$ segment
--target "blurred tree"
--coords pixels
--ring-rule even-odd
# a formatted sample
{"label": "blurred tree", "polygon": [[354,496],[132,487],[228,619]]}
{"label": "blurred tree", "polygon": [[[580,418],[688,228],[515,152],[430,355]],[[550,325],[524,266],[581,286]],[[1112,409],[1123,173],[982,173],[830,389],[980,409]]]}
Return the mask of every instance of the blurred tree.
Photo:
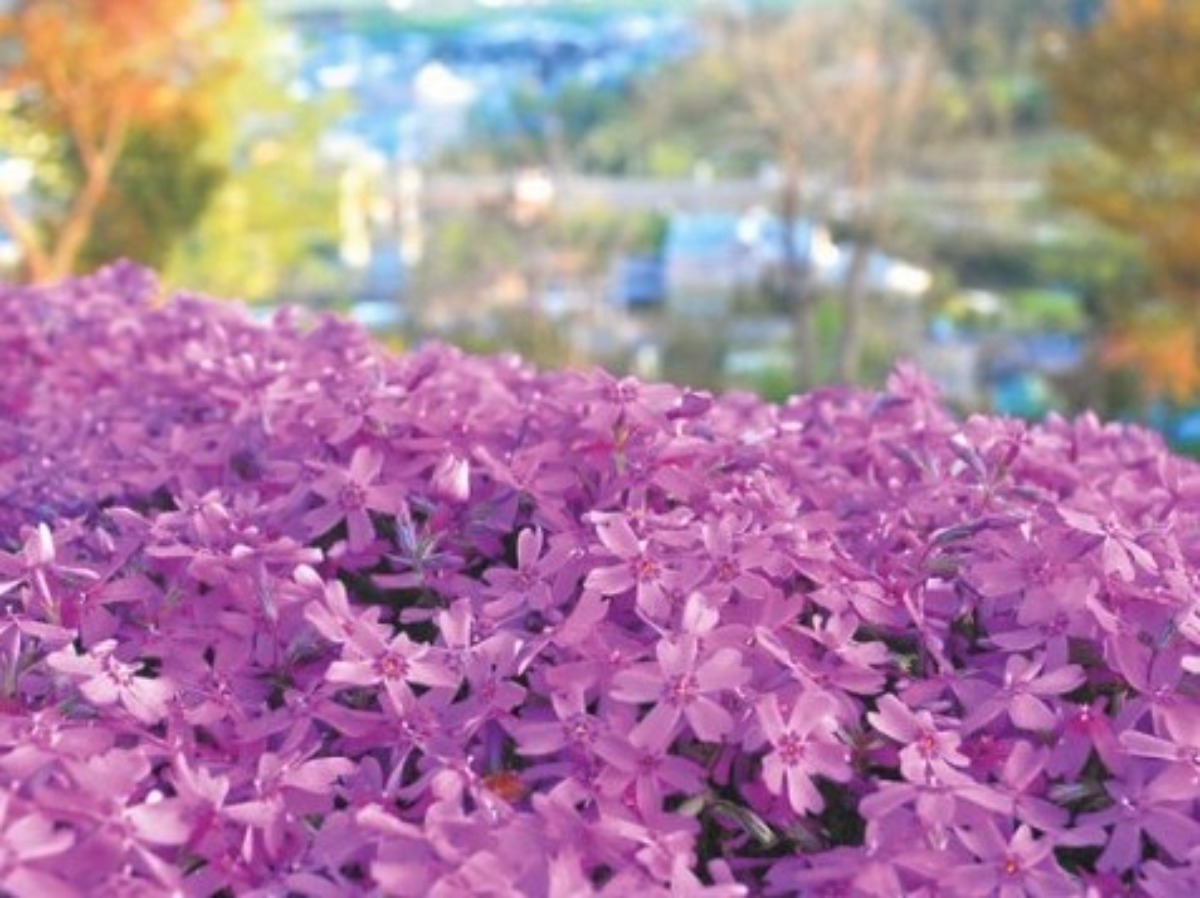
{"label": "blurred tree", "polygon": [[869,254],[883,236],[889,219],[883,194],[891,177],[910,156],[920,134],[934,66],[934,47],[915,18],[880,0],[857,1],[783,13],[773,12],[726,21],[722,44],[733,71],[736,94],[754,130],[776,164],[777,214],[780,220],[780,287],[784,304],[792,310],[796,347],[796,387],[802,390],[813,385],[818,368],[818,344],[815,324],[816,298],[810,276],[811,259],[797,238],[802,216],[814,220],[828,208],[832,188],[842,188],[850,198],[848,217],[857,240],[843,299],[843,329],[838,352],[839,376],[856,379],[862,350],[861,331]]}
{"label": "blurred tree", "polygon": [[825,37],[823,26],[814,10],[795,14],[772,13],[726,22],[724,48],[733,67],[737,97],[777,165],[777,213],[780,219],[781,278],[780,285],[783,302],[792,311],[795,340],[795,384],[798,391],[811,387],[816,379],[818,354],[815,324],[816,296],[809,283],[808,256],[799,249],[797,237],[805,202],[803,184],[818,162],[812,151],[814,138],[824,126],[819,120],[823,107],[814,94],[814,76],[831,63],[819,57]]}
{"label": "blurred tree", "polygon": [[849,10],[855,19],[831,24],[831,32],[845,42],[841,67],[828,73],[828,127],[821,137],[831,144],[830,155],[840,161],[840,180],[849,190],[850,201],[844,215],[853,243],[842,295],[842,323],[838,340],[835,375],[844,382],[858,382],[863,352],[863,333],[870,258],[895,222],[894,210],[885,197],[890,181],[912,157],[917,146],[931,131],[930,99],[933,93],[936,49],[919,24],[876,1]]}
{"label": "blurred tree", "polygon": [[522,258],[519,233],[500,203],[487,207],[480,207],[467,214],[448,212],[431,220],[429,248],[415,272],[415,290],[421,301],[421,311],[426,319],[422,324],[437,329],[446,328],[450,320],[474,322],[470,309],[503,273],[520,270]]}
{"label": "blurred tree", "polygon": [[472,140],[438,160],[447,167],[492,172],[527,166],[632,176],[680,177],[692,175],[698,163],[708,163],[722,173],[751,174],[762,159],[761,148],[732,126],[731,106],[736,96],[734,70],[719,54],[704,53],[671,63],[663,69],[621,85],[597,86],[574,80],[549,88],[533,80],[519,88],[503,112],[479,112],[472,121]]}
{"label": "blurred tree", "polygon": [[580,81],[569,81],[553,90],[535,78],[517,88],[511,100],[511,133],[501,136],[492,151],[511,166],[543,166],[556,171],[577,168],[580,161],[580,145],[588,133],[604,121],[616,115],[622,99],[620,94],[591,87]]}
{"label": "blurred tree", "polygon": [[1052,171],[1056,197],[1109,226],[1138,238],[1144,247],[1157,291],[1177,312],[1130,308],[1126,317],[1128,330],[1120,339],[1117,356],[1143,366],[1148,383],[1167,387],[1178,396],[1190,395],[1200,386],[1197,341],[1182,335],[1198,331],[1194,323],[1200,308],[1200,137],[1200,4],[1187,0],[1113,0],[1092,27],[1067,35],[1046,59],[1045,71],[1061,121],[1089,139],[1086,151]]}
{"label": "blurred tree", "polygon": [[705,164],[722,173],[751,174],[764,157],[761,141],[747,128],[744,116],[739,116],[738,71],[727,55],[709,52],[686,58],[673,64],[635,87],[630,99],[630,112],[610,119],[592,131],[582,145],[585,156],[603,170],[618,174],[643,174],[662,177],[691,176],[698,165]]}
{"label": "blurred tree", "polygon": [[[177,124],[216,41],[218,25],[234,3],[204,3],[197,0],[19,0],[0,16],[0,67],[9,97],[4,136],[35,135],[33,161],[52,161],[35,213],[18,207],[6,190],[0,190],[0,222],[20,245],[28,278],[40,282],[70,275],[94,229],[98,213],[112,189],[118,165],[133,133]],[[11,155],[23,148],[20,140],[5,147]]]}
{"label": "blurred tree", "polygon": [[546,304],[558,289],[567,287],[591,298],[588,309],[575,308],[559,310],[566,320],[594,315],[601,301],[612,260],[627,254],[658,253],[664,238],[665,219],[657,214],[620,212],[605,206],[546,207],[535,222],[516,214],[511,202],[496,199],[467,212],[445,213],[431,221],[429,250],[415,271],[413,287],[422,328],[487,351],[513,347],[538,364],[550,366],[583,360],[565,338],[560,323],[547,318]]}
{"label": "blurred tree", "polygon": [[966,129],[992,138],[1006,138],[1020,119],[1045,116],[1038,100],[1041,88],[1036,66],[1043,38],[1085,18],[1095,0],[903,0],[906,5],[928,26],[962,92],[961,123]]}

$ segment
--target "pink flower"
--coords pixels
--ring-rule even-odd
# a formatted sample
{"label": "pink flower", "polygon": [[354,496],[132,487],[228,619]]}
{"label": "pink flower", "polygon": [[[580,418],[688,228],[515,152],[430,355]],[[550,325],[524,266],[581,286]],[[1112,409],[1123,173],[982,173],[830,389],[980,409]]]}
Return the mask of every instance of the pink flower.
{"label": "pink flower", "polygon": [[374,629],[363,628],[344,646],[342,658],[331,663],[324,676],[327,681],[337,685],[370,686],[382,684],[392,695],[394,701],[400,704],[408,693],[410,683],[428,686],[456,687],[461,680],[430,647],[414,643],[404,632],[387,641]]}
{"label": "pink flower", "polygon": [[614,676],[612,694],[618,700],[636,703],[654,703],[650,711],[635,729],[633,735],[642,737],[651,742],[670,742],[681,718],[685,719],[697,737],[708,742],[720,741],[734,726],[734,718],[716,699],[723,691],[743,686],[750,679],[750,671],[742,665],[740,653],[732,648],[702,651],[699,637],[685,633],[674,640],[660,640],[657,645],[657,662],[628,668]]}
{"label": "pink flower", "polygon": [[948,870],[944,882],[958,896],[997,896],[1001,898],[1022,898],[1027,895],[1036,898],[1055,898],[1072,893],[1071,882],[1055,861],[1053,841],[1048,837],[1037,839],[1028,826],[1021,825],[1008,837],[1004,836],[989,818],[976,827],[962,827],[955,830],[956,839],[973,855],[973,860]]}
{"label": "pink flower", "polygon": [[938,782],[954,784],[967,780],[965,770],[971,761],[960,751],[961,735],[956,732],[939,730],[928,710],[913,711],[894,695],[884,695],[878,701],[878,712],[868,713],[867,718],[875,728],[904,746],[899,753],[901,774],[909,781],[915,783]]}
{"label": "pink flower", "polygon": [[47,657],[48,666],[75,679],[81,695],[94,705],[101,708],[119,705],[144,724],[154,724],[167,715],[169,703],[176,693],[171,683],[161,678],[152,678],[141,675],[141,665],[121,661],[115,655],[118,645],[114,639],[108,639],[96,644],[83,654],[78,654],[71,648],[61,649]]}
{"label": "pink flower", "polygon": [[1001,715],[1006,715],[1014,725],[1029,730],[1052,730],[1058,725],[1058,717],[1045,699],[1072,691],[1084,683],[1085,677],[1083,669],[1075,664],[1065,664],[1043,673],[1047,659],[1044,655],[1035,659],[1029,659],[1019,655],[1011,655],[1006,662],[1001,684],[998,689],[980,681],[965,680],[954,685],[968,711],[963,720],[963,731],[969,733],[986,725]]}
{"label": "pink flower", "polygon": [[1087,513],[1066,508],[1059,508],[1058,513],[1066,524],[1076,530],[1095,538],[1100,548],[1103,566],[1105,573],[1127,582],[1133,581],[1136,574],[1135,566],[1152,574],[1157,572],[1158,566],[1152,554],[1139,544],[1137,540],[1113,514],[1103,520]]}
{"label": "pink flower", "polygon": [[366,446],[359,446],[354,452],[346,469],[335,465],[322,465],[323,475],[312,483],[311,491],[323,500],[322,504],[305,514],[303,520],[313,536],[321,536],[343,521],[347,526],[351,551],[364,550],[374,537],[374,527],[368,513],[372,510],[388,514],[396,514],[403,505],[405,493],[398,485],[379,482],[384,459],[380,453]]}
{"label": "pink flower", "polygon": [[763,731],[772,748],[763,761],[763,778],[768,788],[776,795],[786,794],[791,808],[798,814],[819,813],[824,807],[824,800],[812,782],[817,775],[841,782],[847,782],[852,776],[847,747],[837,739],[837,703],[823,691],[802,690],[786,712],[775,693],[770,693],[755,706]]}
{"label": "pink flower", "polygon": [[638,605],[652,607],[660,603],[671,578],[671,573],[657,549],[647,540],[640,540],[622,515],[607,515],[598,520],[594,531],[606,550],[618,560],[617,564],[595,568],[586,576],[585,587],[603,596],[617,596],[635,589]]}
{"label": "pink flower", "polygon": [[14,794],[0,791],[0,888],[17,898],[74,898],[83,894],[62,878],[57,871],[65,870],[58,859],[70,850],[76,839],[70,828],[56,827],[53,821],[36,812],[22,814],[14,813]]}

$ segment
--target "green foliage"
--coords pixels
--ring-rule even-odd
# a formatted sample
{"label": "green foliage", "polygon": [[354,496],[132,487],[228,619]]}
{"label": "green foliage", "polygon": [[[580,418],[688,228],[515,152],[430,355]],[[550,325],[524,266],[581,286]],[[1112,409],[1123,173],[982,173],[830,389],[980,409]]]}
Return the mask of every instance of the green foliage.
{"label": "green foliage", "polygon": [[649,79],[635,91],[628,116],[611,119],[590,136],[585,148],[600,169],[616,174],[674,177],[689,176],[703,162],[722,175],[750,174],[771,157],[768,151],[745,125],[738,110],[738,74],[728,58],[714,51],[678,61]]}
{"label": "green foliage", "polygon": [[1009,298],[1009,326],[1016,330],[1032,332],[1052,331],[1069,332],[1079,332],[1085,329],[1087,322],[1083,306],[1076,295],[1067,291],[1042,288],[1033,288],[1015,291]]}
{"label": "green foliage", "polygon": [[1038,44],[1046,33],[1066,27],[1072,4],[1057,0],[902,0],[933,32],[944,57],[955,78],[962,101],[960,122],[966,129],[1000,135],[1015,127],[1038,127],[1047,124],[1049,116],[1044,87],[1037,75]]}
{"label": "green foliage", "polygon": [[112,186],[97,215],[104,225],[92,232],[82,252],[81,263],[84,268],[94,268],[118,258],[127,258],[159,270],[165,266],[175,245],[192,230],[228,173],[227,169],[216,162],[202,157],[198,150],[203,142],[205,125],[193,115],[181,115],[168,128],[140,126],[132,130],[114,173]]}
{"label": "green foliage", "polygon": [[688,322],[679,322],[665,334],[662,352],[662,373],[665,380],[702,388],[716,388],[722,386],[719,375],[728,346],[727,328],[707,326]]}
{"label": "green foliage", "polygon": [[1135,238],[1110,230],[1087,227],[1069,230],[1049,245],[1042,244],[1032,249],[1035,274],[1041,281],[1070,288],[1080,296],[1091,322],[1102,328],[1117,324],[1135,312],[1142,299],[1152,293],[1150,275],[1145,254]]}
{"label": "green foliage", "polygon": [[238,296],[251,301],[276,297],[303,284],[335,283],[335,260],[332,248],[338,244],[338,186],[333,173],[320,169],[316,155],[317,141],[326,121],[342,107],[341,101],[303,102],[287,94],[286,81],[296,61],[288,56],[272,26],[249,4],[241,5],[224,47],[230,61],[238,65],[237,75],[211,98],[214,110],[211,127],[200,142],[196,164],[222,167],[226,174],[185,239],[173,244],[165,267],[168,281],[211,293]]}
{"label": "green foliage", "polygon": [[746,387],[767,401],[775,403],[784,403],[794,392],[794,376],[790,367],[784,368],[769,368],[747,381]]}
{"label": "green foliage", "polygon": [[692,174],[701,159],[697,157],[695,149],[689,146],[686,141],[674,141],[665,139],[653,141],[649,144],[644,161],[646,174],[652,177],[673,178],[681,178]]}
{"label": "green foliage", "polygon": [[[257,144],[247,158],[231,170],[194,230],[173,248],[167,268],[167,279],[208,292],[236,296],[252,301],[276,297],[293,286],[323,277],[335,264],[326,252],[324,260],[319,250],[337,245],[337,206],[336,181],[318,170],[314,161],[298,153],[288,138],[277,144],[268,139]],[[307,266],[316,269],[306,275]]]}

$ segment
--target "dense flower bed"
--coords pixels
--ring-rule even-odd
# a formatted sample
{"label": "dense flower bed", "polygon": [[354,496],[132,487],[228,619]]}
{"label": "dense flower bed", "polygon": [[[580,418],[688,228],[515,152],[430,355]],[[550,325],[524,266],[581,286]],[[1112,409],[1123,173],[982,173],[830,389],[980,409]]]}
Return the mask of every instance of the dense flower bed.
{"label": "dense flower bed", "polygon": [[51,290],[11,290],[0,296],[0,844],[0,891],[17,895],[583,896],[1200,894],[1200,730],[1197,565],[1200,560],[1200,471],[1141,430],[1057,418],[1037,426],[984,417],[955,420],[914,372],[898,370],[883,394],[827,390],[778,406],[583,373],[536,373],[512,358],[477,360],[441,346],[389,358],[349,324],[282,317],[260,327],[235,308],[181,295],[163,303],[149,274],[123,265]]}

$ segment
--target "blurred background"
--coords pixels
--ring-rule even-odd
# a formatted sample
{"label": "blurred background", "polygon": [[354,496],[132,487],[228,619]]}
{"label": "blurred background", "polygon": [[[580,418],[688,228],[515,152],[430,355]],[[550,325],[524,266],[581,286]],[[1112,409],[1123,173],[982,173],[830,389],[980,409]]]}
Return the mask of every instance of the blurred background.
{"label": "blurred background", "polygon": [[286,303],[346,313],[398,347],[435,337],[481,352],[517,350],[543,366],[591,365],[713,388],[751,389],[773,400],[827,382],[879,383],[897,359],[916,359],[957,407],[1031,417],[1086,408],[1156,426],[1182,451],[1200,450],[1200,1],[1187,0],[258,0],[3,0],[0,4],[0,265],[7,280],[49,282],[125,256],[159,269],[167,285],[243,299],[264,315]]}

